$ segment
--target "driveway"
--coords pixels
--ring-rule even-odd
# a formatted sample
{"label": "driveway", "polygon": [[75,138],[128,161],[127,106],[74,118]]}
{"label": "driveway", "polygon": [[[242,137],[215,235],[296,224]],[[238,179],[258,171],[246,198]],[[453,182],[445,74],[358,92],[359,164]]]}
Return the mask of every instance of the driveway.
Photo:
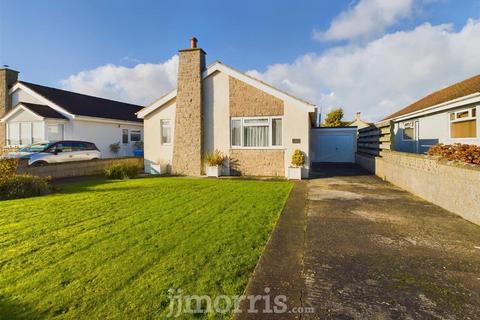
{"label": "driveway", "polygon": [[[480,312],[480,227],[375,177],[354,166],[318,166],[315,171],[316,178],[300,184],[304,184],[289,202],[300,204],[303,200],[306,204],[304,212],[287,208],[279,222],[282,234],[289,233],[289,238],[282,237],[278,229],[274,232],[247,290],[247,294],[262,294],[265,287],[272,287],[270,295],[285,294],[293,301],[289,306],[314,307],[314,313],[270,315],[250,317],[269,319],[279,318],[328,319],[477,319]],[[290,226],[283,217],[303,223],[303,228],[296,223]]]}

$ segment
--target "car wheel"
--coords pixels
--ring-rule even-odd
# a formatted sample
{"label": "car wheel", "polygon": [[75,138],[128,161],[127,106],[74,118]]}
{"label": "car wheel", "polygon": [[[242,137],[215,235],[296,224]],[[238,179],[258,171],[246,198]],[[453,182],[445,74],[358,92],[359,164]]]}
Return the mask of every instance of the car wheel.
{"label": "car wheel", "polygon": [[31,165],[37,167],[38,167],[47,165],[48,163],[44,161],[39,161],[35,162]]}

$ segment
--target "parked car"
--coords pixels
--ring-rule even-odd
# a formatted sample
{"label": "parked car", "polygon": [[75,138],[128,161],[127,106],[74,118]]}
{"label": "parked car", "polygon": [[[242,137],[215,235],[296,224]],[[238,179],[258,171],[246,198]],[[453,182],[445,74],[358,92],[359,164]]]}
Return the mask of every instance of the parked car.
{"label": "parked car", "polygon": [[50,163],[57,163],[75,161],[81,161],[92,160],[101,158],[101,153],[94,143],[81,141],[57,141],[55,142],[39,142],[23,148],[18,151],[7,154],[7,158],[17,158],[28,159],[28,165],[42,165]]}

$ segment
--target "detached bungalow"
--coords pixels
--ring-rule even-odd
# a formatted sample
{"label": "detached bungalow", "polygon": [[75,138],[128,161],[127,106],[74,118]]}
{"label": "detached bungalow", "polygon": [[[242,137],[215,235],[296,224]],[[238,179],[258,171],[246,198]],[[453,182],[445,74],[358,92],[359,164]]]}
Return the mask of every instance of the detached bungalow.
{"label": "detached bungalow", "polygon": [[394,120],[394,148],[398,151],[414,153],[425,153],[433,145],[439,143],[447,144],[458,143],[480,145],[480,123],[478,119],[480,111],[480,74],[435,92],[421,99],[389,116],[384,120]]}
{"label": "detached bungalow", "polygon": [[[143,123],[134,114],[143,108],[141,106],[124,103],[48,87],[22,81],[17,81],[18,72],[4,67],[0,72],[0,88],[3,98],[0,114],[5,113],[0,120],[1,142],[10,147],[25,146],[39,141],[74,140],[81,140],[95,143],[102,153],[102,157],[128,156],[132,155],[135,148],[135,143],[143,140]],[[110,152],[110,145],[120,141],[120,150],[117,154]]]}
{"label": "detached bungalow", "polygon": [[306,157],[306,163],[302,172],[303,177],[308,176],[310,165],[310,130],[315,116],[316,106],[299,99],[217,61],[205,68],[205,52],[197,46],[197,40],[193,38],[189,49],[180,50],[177,88],[159,99],[139,112],[137,117],[144,119],[145,135],[145,166],[148,173],[152,164],[167,168],[172,173],[190,175],[202,175],[202,158],[205,153],[219,150],[230,158],[223,171],[223,175],[285,176],[291,161],[292,154],[297,149],[301,150]]}

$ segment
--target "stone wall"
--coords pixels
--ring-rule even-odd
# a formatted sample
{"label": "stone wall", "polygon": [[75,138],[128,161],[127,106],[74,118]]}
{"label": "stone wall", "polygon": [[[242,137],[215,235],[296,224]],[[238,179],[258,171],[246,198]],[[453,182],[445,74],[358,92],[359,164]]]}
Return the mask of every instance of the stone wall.
{"label": "stone wall", "polygon": [[205,54],[202,49],[186,49],[179,52],[179,65],[177,87],[175,126],[174,142],[173,147],[172,173],[184,175],[200,175],[202,171],[202,139],[203,131],[202,102],[202,76],[201,74],[205,67]]}
{"label": "stone wall", "polygon": [[232,149],[230,152],[230,170],[232,175],[257,176],[278,176],[285,177],[284,160],[284,150],[250,149]]}
{"label": "stone wall", "polygon": [[230,116],[233,117],[258,116],[278,116],[284,114],[284,102],[281,100],[271,95],[253,87],[235,78],[229,76],[229,89],[230,111]]}
{"label": "stone wall", "polygon": [[373,157],[357,153],[356,160],[358,164],[381,178],[426,200],[461,216],[465,219],[480,225],[480,166],[461,164],[455,164],[423,155],[388,151],[383,151],[380,157]]}
{"label": "stone wall", "polygon": [[19,166],[18,171],[19,174],[27,173],[32,175],[46,177],[51,177],[54,179],[62,178],[86,176],[99,175],[103,174],[105,169],[111,165],[116,164],[134,164],[138,166],[139,170],[143,170],[144,163],[143,158],[137,157],[127,157],[125,158],[119,158],[103,159],[87,161],[68,162],[64,163],[48,164],[44,166],[37,167],[27,166],[25,162]]}

